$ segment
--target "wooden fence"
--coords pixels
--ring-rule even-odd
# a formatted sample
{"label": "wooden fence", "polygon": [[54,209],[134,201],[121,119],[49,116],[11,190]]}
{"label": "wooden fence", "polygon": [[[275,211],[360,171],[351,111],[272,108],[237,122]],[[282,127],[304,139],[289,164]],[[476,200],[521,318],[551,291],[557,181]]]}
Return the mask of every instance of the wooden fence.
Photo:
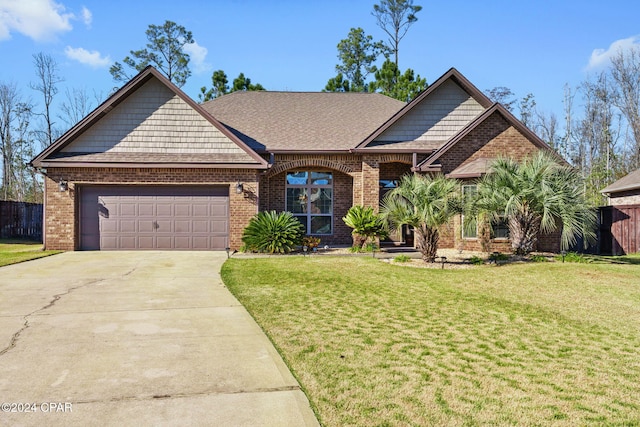
{"label": "wooden fence", "polygon": [[0,238],[21,238],[42,241],[43,205],[34,203],[6,201],[0,201]]}

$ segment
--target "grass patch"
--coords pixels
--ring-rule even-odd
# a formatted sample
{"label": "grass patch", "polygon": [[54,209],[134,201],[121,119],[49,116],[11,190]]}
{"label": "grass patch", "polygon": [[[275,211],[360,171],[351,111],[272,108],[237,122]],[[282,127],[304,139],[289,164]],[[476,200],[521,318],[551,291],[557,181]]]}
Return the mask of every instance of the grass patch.
{"label": "grass patch", "polygon": [[399,255],[394,258],[394,262],[401,263],[405,263],[411,261],[411,259],[408,255],[402,254],[400,255]]}
{"label": "grass patch", "polygon": [[555,263],[508,264],[499,269],[424,270],[406,268],[368,258],[338,257],[316,257],[299,259],[295,264],[285,258],[231,259],[223,266],[222,279],[268,334],[304,388],[324,425],[592,425],[640,425],[640,292],[638,267],[631,265]]}
{"label": "grass patch", "polygon": [[42,243],[30,241],[9,239],[0,239],[0,267],[21,262],[44,257],[59,253],[62,251],[42,251]]}

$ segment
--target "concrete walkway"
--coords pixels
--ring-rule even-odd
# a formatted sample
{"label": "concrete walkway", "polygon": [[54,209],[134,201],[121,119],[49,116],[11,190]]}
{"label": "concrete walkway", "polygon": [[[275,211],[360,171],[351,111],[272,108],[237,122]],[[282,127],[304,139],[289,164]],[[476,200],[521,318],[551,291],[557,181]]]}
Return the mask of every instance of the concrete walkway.
{"label": "concrete walkway", "polygon": [[29,262],[0,268],[0,404],[0,425],[50,426],[197,425],[226,426],[314,426],[318,424],[298,384],[270,342],[246,311],[222,284],[218,271],[226,258],[225,252],[71,252]]}

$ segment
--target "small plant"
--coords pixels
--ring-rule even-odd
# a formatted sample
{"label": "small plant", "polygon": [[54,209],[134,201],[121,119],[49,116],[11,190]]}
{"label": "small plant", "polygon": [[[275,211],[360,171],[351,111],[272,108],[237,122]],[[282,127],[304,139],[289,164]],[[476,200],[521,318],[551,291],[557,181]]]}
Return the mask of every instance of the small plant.
{"label": "small plant", "polygon": [[484,259],[478,256],[472,256],[469,260],[470,263],[474,265],[483,265],[484,263]]}
{"label": "small plant", "polygon": [[356,205],[351,207],[348,211],[345,217],[342,218],[344,223],[349,227],[353,229],[352,234],[354,238],[354,245],[364,249],[369,239],[382,238],[387,235],[386,226],[383,220],[374,212],[373,208],[360,206]]}
{"label": "small plant", "polygon": [[548,258],[542,255],[533,255],[529,257],[532,262],[548,262]]}
{"label": "small plant", "polygon": [[564,257],[564,261],[562,255],[557,255],[555,258],[556,261],[576,263],[591,263],[592,261],[591,259],[587,258],[582,254],[581,254],[574,252],[568,252]]}
{"label": "small plant", "polygon": [[410,257],[404,254],[400,255],[399,255],[394,258],[394,262],[403,263],[409,262],[411,259]]}
{"label": "small plant", "polygon": [[507,261],[509,260],[509,256],[500,252],[493,252],[488,258],[490,262],[494,262],[495,263]]}
{"label": "small plant", "polygon": [[248,250],[252,252],[275,253],[287,253],[292,251],[295,247],[301,243],[304,230],[304,226],[289,212],[276,213],[276,211],[260,212],[252,218],[243,233],[242,240]]}
{"label": "small plant", "polygon": [[348,249],[350,253],[371,253],[379,250],[379,246],[374,243],[370,242],[369,243],[365,243],[364,247],[357,246],[353,246]]}
{"label": "small plant", "polygon": [[302,239],[302,245],[307,247],[309,250],[313,250],[319,246],[321,241],[320,237],[306,236]]}
{"label": "small plant", "polygon": [[379,250],[379,249],[378,245],[372,242],[368,242],[370,243],[366,243],[364,247],[362,248],[362,252],[366,252],[369,253],[374,252]]}

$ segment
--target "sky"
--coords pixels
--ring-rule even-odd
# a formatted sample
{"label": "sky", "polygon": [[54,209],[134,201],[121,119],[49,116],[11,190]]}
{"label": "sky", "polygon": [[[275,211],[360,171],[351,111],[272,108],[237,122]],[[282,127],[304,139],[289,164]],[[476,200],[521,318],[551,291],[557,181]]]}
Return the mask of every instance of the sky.
{"label": "sky", "polygon": [[[376,40],[387,39],[371,13],[375,0],[182,0],[178,1],[120,0],[0,0],[0,83],[15,83],[24,96],[38,102],[38,93],[29,88],[36,80],[33,55],[42,52],[52,56],[57,62],[63,82],[54,104],[54,109],[63,101],[65,89],[84,89],[89,93],[104,97],[121,84],[114,82],[108,70],[111,65],[147,43],[145,32],[150,24],[161,25],[168,19],[192,32],[196,42],[190,49],[192,75],[182,89],[195,100],[202,86],[210,87],[213,70],[224,69],[231,82],[240,72],[271,91],[320,91],[336,73],[337,44],[348,35],[351,28],[361,27]],[[519,99],[532,92],[539,110],[562,117],[562,102],[565,84],[573,87],[607,66],[610,56],[618,50],[640,45],[640,2],[636,0],[517,0],[456,1],[413,0],[424,8],[417,14],[418,19],[400,43],[399,62],[401,70],[411,68],[430,83],[454,66],[482,91],[499,86],[509,87]]]}

